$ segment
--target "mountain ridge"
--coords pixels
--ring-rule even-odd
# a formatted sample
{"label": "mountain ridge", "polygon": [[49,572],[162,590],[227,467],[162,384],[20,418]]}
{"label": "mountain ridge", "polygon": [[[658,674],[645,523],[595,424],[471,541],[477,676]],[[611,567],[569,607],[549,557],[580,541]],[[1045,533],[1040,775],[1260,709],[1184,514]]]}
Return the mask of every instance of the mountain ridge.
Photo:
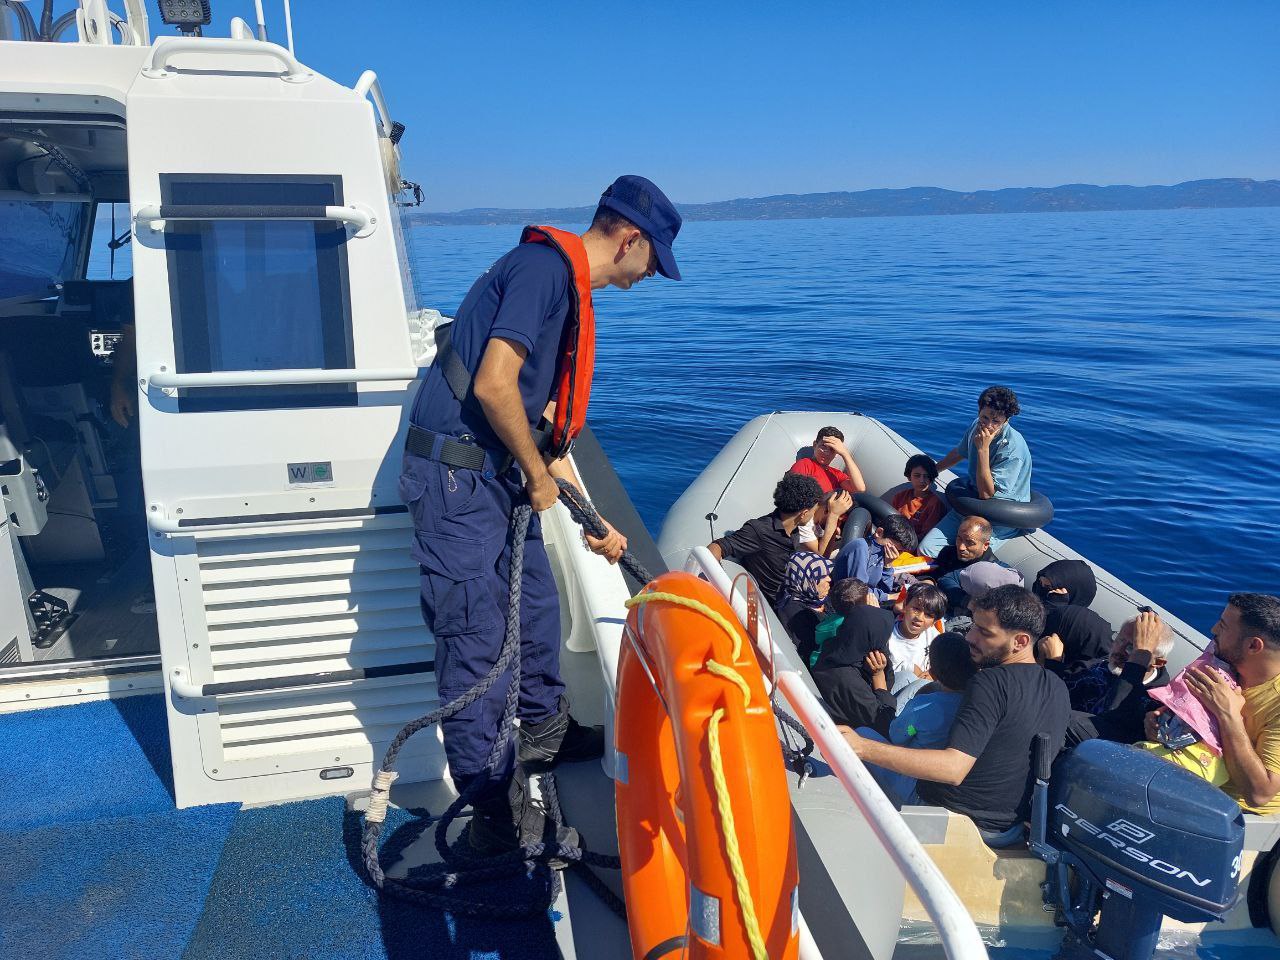
{"label": "mountain ridge", "polygon": [[[1133,210],[1234,208],[1280,206],[1280,179],[1219,178],[1150,186],[1069,184],[1052,187],[1011,187],[992,190],[958,191],[935,187],[881,188],[865,190],[773,195],[693,204],[675,204],[685,219],[692,221],[799,219],[840,219],[866,217],[1049,212],[1095,212]],[[412,219],[427,225],[527,224],[541,222],[588,223],[594,206],[558,208],[471,208],[454,212],[411,212]]]}

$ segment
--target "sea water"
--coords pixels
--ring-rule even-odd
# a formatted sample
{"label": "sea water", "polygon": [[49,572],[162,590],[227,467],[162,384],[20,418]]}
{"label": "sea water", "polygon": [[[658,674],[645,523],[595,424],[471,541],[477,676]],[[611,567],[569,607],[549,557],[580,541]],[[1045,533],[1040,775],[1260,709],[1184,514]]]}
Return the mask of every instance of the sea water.
{"label": "sea water", "polygon": [[[975,397],[990,383],[1010,385],[1024,409],[1015,421],[1034,454],[1034,486],[1052,498],[1057,512],[1049,532],[1207,634],[1232,591],[1280,592],[1280,495],[1275,488],[1280,451],[1280,208],[686,223],[675,246],[685,280],[676,284],[657,275],[628,291],[597,291],[598,357],[589,418],[647,525],[655,536],[670,505],[745,421],[771,410],[857,411],[878,418],[938,459],[954,446],[975,414]],[[421,305],[452,313],[475,278],[519,238],[516,226],[422,227],[409,231]]]}
{"label": "sea water", "polygon": [[[882,420],[938,459],[959,441],[984,386],[999,382],[1014,387],[1024,408],[1016,423],[1034,454],[1034,486],[1052,498],[1057,514],[1048,531],[1207,635],[1231,591],[1280,592],[1280,494],[1276,489],[1280,448],[1280,208],[687,223],[675,246],[685,280],[648,279],[629,291],[597,291],[598,358],[589,419],[647,525],[655,536],[670,505],[745,421],[772,410],[858,411]],[[518,239],[518,226],[415,227],[409,234],[421,304],[452,314],[475,278]],[[1166,936],[1159,959],[1275,957],[1276,951],[1236,935]],[[993,959],[1042,960],[1057,953],[1058,936],[1017,943],[986,937]],[[898,960],[941,960],[933,927],[904,929]],[[1078,947],[1058,956],[1088,956]]]}

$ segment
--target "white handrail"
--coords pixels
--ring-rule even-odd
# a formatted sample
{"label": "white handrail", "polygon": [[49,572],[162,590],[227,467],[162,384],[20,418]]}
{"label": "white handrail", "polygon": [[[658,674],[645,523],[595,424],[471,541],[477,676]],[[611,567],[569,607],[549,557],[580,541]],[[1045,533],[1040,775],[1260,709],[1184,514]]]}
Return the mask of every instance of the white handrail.
{"label": "white handrail", "polygon": [[232,533],[242,537],[278,535],[281,531],[290,532],[301,527],[322,529],[345,529],[352,524],[359,524],[366,528],[373,524],[376,528],[402,526],[406,515],[403,511],[377,514],[371,507],[367,513],[354,514],[287,517],[280,519],[252,519],[240,521],[229,519],[225,522],[212,522],[201,520],[186,526],[181,525],[184,518],[172,515],[162,504],[153,503],[147,513],[147,525],[150,532],[157,537],[194,536],[204,537],[210,534]]}
{"label": "white handrail", "polygon": [[140,386],[163,389],[258,386],[399,381],[415,381],[420,373],[417,367],[356,369],[355,368],[258,370],[181,373],[170,370],[166,365],[160,365],[140,381]]}
{"label": "white handrail", "polygon": [[169,673],[170,688],[173,693],[179,697],[190,700],[204,699],[203,686],[194,684],[183,667],[174,667]]}
{"label": "white handrail", "polygon": [[206,212],[198,206],[143,203],[134,212],[135,226],[147,225],[154,231],[162,231],[166,222],[173,221],[251,220],[258,219],[277,221],[316,221],[320,220],[341,222],[353,228],[356,237],[364,237],[372,233],[377,221],[370,211],[357,204],[309,207],[293,216],[281,208],[268,206],[262,207],[264,215],[260,217],[252,215],[252,207],[244,205],[210,206]]}
{"label": "white handrail", "polygon": [[382,134],[385,136],[391,134],[391,120],[390,113],[375,71],[366,69],[360,76],[352,90],[362,99],[367,96],[371,97],[377,111]]}
{"label": "white handrail", "polygon": [[219,54],[232,54],[270,57],[278,61],[285,69],[279,78],[285,82],[302,83],[310,81],[315,76],[297,61],[289,51],[276,44],[247,39],[235,39],[182,37],[165,40],[157,43],[148,62],[141,72],[143,76],[152,79],[163,79],[173,75],[168,63],[174,55],[186,53]]}
{"label": "white handrail", "polygon": [[[766,630],[756,637],[763,658],[778,665],[774,682],[820,749],[831,768],[922,903],[936,927],[949,960],[987,960],[988,954],[973,919],[929,855],[840,733],[831,718],[795,670],[786,666],[779,647]],[[746,601],[741,593],[735,593],[729,577],[705,546],[692,548],[684,569],[704,576],[729,601],[740,620],[746,622]],[[762,647],[767,641],[772,649]]]}

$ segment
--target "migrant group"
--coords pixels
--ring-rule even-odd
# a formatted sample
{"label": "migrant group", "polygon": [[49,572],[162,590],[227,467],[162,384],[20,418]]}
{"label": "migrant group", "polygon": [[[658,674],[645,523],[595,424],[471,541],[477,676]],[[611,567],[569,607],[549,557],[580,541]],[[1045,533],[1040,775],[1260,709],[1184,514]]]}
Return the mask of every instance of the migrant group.
{"label": "migrant group", "polygon": [[1098,592],[1093,569],[1083,560],[1063,559],[1044,566],[1030,584],[995,553],[1000,544],[1024,532],[953,512],[934,487],[940,472],[967,460],[967,482],[979,498],[1027,502],[1031,495],[1031,457],[1026,442],[1010,423],[1021,407],[1010,388],[992,385],[978,399],[978,413],[956,447],[938,461],[920,453],[905,461],[906,484],[876,520],[854,498],[866,499],[866,483],[840,429],[825,426],[774,489],[774,510],[709,544],[713,556],[737,562],[752,575],[783,623],[842,733],[895,804],[935,804],[972,818],[987,844],[1000,849],[1025,842],[1033,776],[1033,744],[1046,733],[1056,754],[1095,737],[1150,750],[1217,785],[1251,813],[1280,814],[1280,598],[1258,593],[1233,593],[1212,629],[1214,645],[1172,680],[1165,666],[1174,643],[1173,630],[1150,608],[1139,608],[1118,629],[1089,607]]}

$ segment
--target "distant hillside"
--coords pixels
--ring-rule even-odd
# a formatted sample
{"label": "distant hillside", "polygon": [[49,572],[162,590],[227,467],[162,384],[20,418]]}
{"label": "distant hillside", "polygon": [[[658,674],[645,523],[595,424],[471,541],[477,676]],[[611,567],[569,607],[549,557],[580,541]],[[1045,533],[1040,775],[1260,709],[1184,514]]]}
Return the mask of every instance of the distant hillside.
{"label": "distant hillside", "polygon": [[[1145,186],[1072,184],[1049,188],[1012,188],[964,192],[929,187],[783,195],[696,204],[677,204],[686,220],[761,220],[959,214],[1102,211],[1280,206],[1280,181],[1233,178],[1190,181],[1171,186]],[[581,223],[588,222],[594,207],[531,209],[476,208],[450,213],[416,212],[412,215],[421,222],[434,225],[521,224],[540,222]]]}

